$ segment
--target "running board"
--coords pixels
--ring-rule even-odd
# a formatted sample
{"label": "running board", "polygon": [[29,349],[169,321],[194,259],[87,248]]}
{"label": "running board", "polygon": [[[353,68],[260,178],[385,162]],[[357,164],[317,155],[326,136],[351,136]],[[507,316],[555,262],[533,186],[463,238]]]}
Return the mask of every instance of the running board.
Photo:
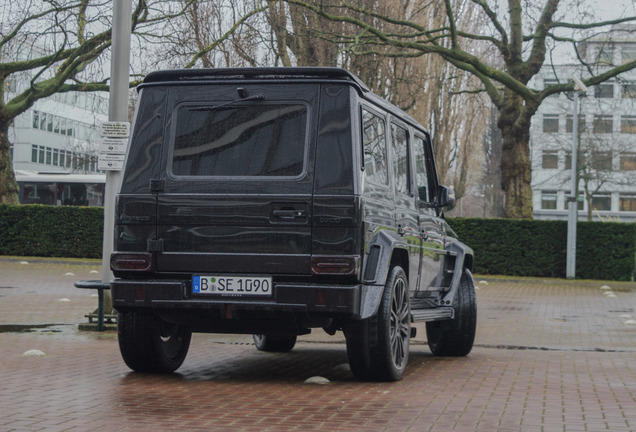
{"label": "running board", "polygon": [[411,316],[412,322],[436,321],[439,320],[452,319],[454,316],[454,309],[451,307],[441,307],[432,309],[427,309],[411,310]]}

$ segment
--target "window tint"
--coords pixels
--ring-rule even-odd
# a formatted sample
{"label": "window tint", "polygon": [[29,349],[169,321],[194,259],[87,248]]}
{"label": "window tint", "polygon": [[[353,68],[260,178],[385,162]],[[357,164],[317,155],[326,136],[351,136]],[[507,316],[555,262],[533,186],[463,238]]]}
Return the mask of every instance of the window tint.
{"label": "window tint", "polygon": [[613,117],[605,115],[596,115],[594,119],[593,128],[593,133],[613,133]]}
{"label": "window tint", "polygon": [[594,93],[596,98],[613,98],[614,96],[613,91],[614,93],[614,88],[613,84],[609,84],[605,83],[607,84],[600,84],[594,87]]}
{"label": "window tint", "polygon": [[363,109],[363,133],[364,161],[366,180],[378,184],[386,185],[388,181],[386,145],[385,132],[385,123],[383,119]]}
{"label": "window tint", "polygon": [[544,114],[543,121],[543,132],[548,133],[557,133],[559,130],[559,118],[558,114]]}
{"label": "window tint", "polygon": [[432,200],[427,168],[425,146],[425,141],[420,137],[414,137],[414,153],[416,169],[416,183],[419,199],[425,202],[431,202]]}
{"label": "window tint", "polygon": [[619,199],[619,211],[636,211],[636,196],[620,196]]}
{"label": "window tint", "polygon": [[[579,133],[585,131],[586,127],[586,121],[585,123],[586,118],[585,115],[579,115],[578,122],[578,131]],[[566,132],[568,133],[572,133],[573,131],[573,122],[574,118],[573,115],[567,115],[566,122]]]}
{"label": "window tint", "polygon": [[611,196],[607,195],[597,195],[592,197],[591,204],[593,208],[598,211],[611,211]]}
{"label": "window tint", "polygon": [[396,191],[402,193],[409,194],[409,169],[408,146],[408,135],[406,130],[394,124],[391,125],[392,133],[393,170],[394,172]]}
{"label": "window tint", "polygon": [[541,209],[552,210],[557,209],[557,191],[541,191]]}
{"label": "window tint", "polygon": [[558,151],[548,150],[543,150],[542,155],[542,169],[554,169],[558,168]]}
{"label": "window tint", "polygon": [[245,106],[235,105],[224,107],[202,106],[183,106],[178,109],[172,166],[173,174],[183,176],[299,176],[303,170],[306,137],[307,111],[305,105],[261,104]]}

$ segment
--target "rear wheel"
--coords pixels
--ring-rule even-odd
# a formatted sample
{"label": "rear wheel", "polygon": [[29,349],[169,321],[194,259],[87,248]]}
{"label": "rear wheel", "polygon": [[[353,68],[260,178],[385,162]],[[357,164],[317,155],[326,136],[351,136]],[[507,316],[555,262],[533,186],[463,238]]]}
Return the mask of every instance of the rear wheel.
{"label": "rear wheel", "polygon": [[166,322],[156,315],[139,312],[131,312],[127,313],[119,313],[117,318],[118,326],[118,337],[121,354],[128,367],[137,372],[152,373],[171,373],[180,367],[185,359],[189,348],[192,332],[185,326]]}
{"label": "rear wheel", "polygon": [[465,269],[461,279],[459,288],[453,304],[454,310],[454,320],[427,322],[426,325],[428,344],[433,354],[440,356],[464,356],[469,354],[473,346],[476,330],[477,308],[476,304],[474,283],[471,272],[467,269]]}
{"label": "rear wheel", "polygon": [[375,316],[366,320],[349,322],[345,330],[347,352],[352,373],[360,380],[395,381],[401,379],[408,363],[410,338],[410,326],[411,322],[408,283],[406,276],[401,267],[397,266],[392,269],[386,284],[378,312]]}
{"label": "rear wheel", "polygon": [[297,340],[297,335],[289,336],[281,336],[257,334],[254,334],[253,337],[256,348],[260,351],[271,352],[287,352],[293,349]]}

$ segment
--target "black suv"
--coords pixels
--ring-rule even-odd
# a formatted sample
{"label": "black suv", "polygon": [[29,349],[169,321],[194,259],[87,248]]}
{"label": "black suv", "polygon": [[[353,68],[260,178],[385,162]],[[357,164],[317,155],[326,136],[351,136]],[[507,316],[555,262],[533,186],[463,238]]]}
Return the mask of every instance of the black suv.
{"label": "black suv", "polygon": [[472,275],[473,251],[448,234],[442,210],[454,206],[454,192],[438,183],[428,132],[407,114],[369,91],[359,79],[343,69],[332,68],[249,68],[159,71],[149,74],[139,88],[139,100],[116,208],[115,249],[110,262],[116,278],[111,284],[113,302],[118,314],[119,345],[126,364],[135,371],[166,373],[178,369],[187,354],[192,332],[253,333],[257,349],[265,351],[290,351],[299,336],[321,327],[329,334],[344,330],[351,372],[360,380],[400,380],[407,364],[413,322],[426,321],[428,342],[433,354],[459,356],[468,354],[473,346],[476,322],[476,303]]}

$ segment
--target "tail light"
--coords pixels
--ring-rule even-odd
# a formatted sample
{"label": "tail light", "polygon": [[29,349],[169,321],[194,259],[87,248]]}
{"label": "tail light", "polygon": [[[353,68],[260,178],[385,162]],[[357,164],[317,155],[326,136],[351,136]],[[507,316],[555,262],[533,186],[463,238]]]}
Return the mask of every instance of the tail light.
{"label": "tail light", "polygon": [[146,272],[152,270],[152,253],[122,253],[116,252],[111,254],[110,263],[111,270],[116,271],[129,271]]}
{"label": "tail light", "polygon": [[358,275],[360,256],[313,256],[311,262],[311,269],[313,274],[320,275]]}

